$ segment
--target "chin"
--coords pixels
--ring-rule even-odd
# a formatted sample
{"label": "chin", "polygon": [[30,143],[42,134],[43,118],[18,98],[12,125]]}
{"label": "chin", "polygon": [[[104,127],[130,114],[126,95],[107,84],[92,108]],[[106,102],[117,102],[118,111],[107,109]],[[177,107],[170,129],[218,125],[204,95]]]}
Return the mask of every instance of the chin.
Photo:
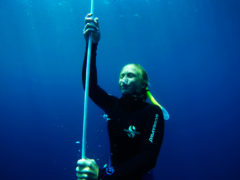
{"label": "chin", "polygon": [[123,90],[121,91],[122,95],[126,95],[131,94],[127,91]]}
{"label": "chin", "polygon": [[127,95],[129,93],[125,92],[122,91],[122,93],[121,91],[122,95]]}

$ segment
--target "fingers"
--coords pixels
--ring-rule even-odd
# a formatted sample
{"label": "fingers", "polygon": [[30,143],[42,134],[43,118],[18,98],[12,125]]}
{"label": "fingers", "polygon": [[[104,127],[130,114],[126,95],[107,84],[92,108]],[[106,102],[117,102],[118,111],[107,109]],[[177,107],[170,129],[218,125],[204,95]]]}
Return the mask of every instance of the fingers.
{"label": "fingers", "polygon": [[87,178],[89,177],[88,174],[78,173],[77,171],[76,175],[78,180],[88,179]]}
{"label": "fingers", "polygon": [[76,175],[78,180],[80,180],[87,179],[89,176],[89,167],[83,167],[83,168],[79,166],[77,166],[76,169]]}
{"label": "fingers", "polygon": [[91,23],[87,23],[84,28],[83,31],[84,33],[93,32],[98,32],[99,31],[99,27],[98,27],[95,25]]}
{"label": "fingers", "polygon": [[95,33],[99,33],[99,27],[98,18],[96,18],[92,19],[90,15],[90,17],[87,16],[85,19],[85,24],[86,24],[83,30],[83,34],[86,35],[88,35],[90,32]]}
{"label": "fingers", "polygon": [[83,34],[86,40],[87,39],[88,39],[89,36],[92,32],[93,37],[93,41],[96,42],[98,42],[100,38],[100,32],[99,27],[95,25],[92,23],[87,23],[84,28],[83,30]]}
{"label": "fingers", "polygon": [[95,170],[97,164],[96,164],[95,160],[91,159],[82,159],[78,160],[77,164],[78,166],[76,168],[77,173],[80,177],[81,175],[85,176],[87,174],[89,176],[93,176],[95,173],[96,168]]}
{"label": "fingers", "polygon": [[98,43],[99,39],[100,41],[100,36],[99,19],[97,17],[93,18],[93,14],[91,13],[89,13],[85,18],[85,26],[83,30],[83,34],[86,40],[88,40],[90,34],[92,33],[92,42],[94,43]]}
{"label": "fingers", "polygon": [[78,167],[83,168],[88,167],[92,169],[92,167],[93,169],[95,165],[96,167],[96,163],[94,159],[81,159],[77,161],[77,163]]}
{"label": "fingers", "polygon": [[95,17],[94,19],[94,23],[98,25],[96,26],[99,26],[99,21],[98,17]]}
{"label": "fingers", "polygon": [[89,13],[85,18],[85,24],[90,23],[94,23],[97,27],[99,23],[98,24],[99,20],[96,16],[93,20],[93,16],[92,18],[93,14],[91,13]]}
{"label": "fingers", "polygon": [[91,166],[92,160],[90,159],[80,159],[77,161],[77,165],[81,167],[81,166],[85,166],[83,167],[87,166]]}
{"label": "fingers", "polygon": [[76,170],[76,175],[78,180],[89,180],[98,179],[99,169],[97,165],[97,164],[94,159],[80,159],[79,161],[78,159]]}

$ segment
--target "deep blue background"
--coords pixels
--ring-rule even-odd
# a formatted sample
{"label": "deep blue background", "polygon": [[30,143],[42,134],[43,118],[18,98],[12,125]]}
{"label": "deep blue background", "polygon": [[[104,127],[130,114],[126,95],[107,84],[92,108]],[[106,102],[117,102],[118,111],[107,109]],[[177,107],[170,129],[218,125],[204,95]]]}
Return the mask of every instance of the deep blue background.
{"label": "deep blue background", "polygon": [[[156,179],[166,180],[179,179],[188,180],[217,179],[240,180],[240,148],[239,137],[240,117],[239,113],[240,103],[240,12],[240,1],[235,0],[96,0],[95,7],[96,16],[100,17],[101,39],[98,50],[98,66],[99,82],[103,88],[110,93],[119,96],[118,77],[120,70],[125,63],[136,62],[146,67],[150,80],[152,92],[159,102],[166,107],[170,114],[171,118],[166,124],[164,141],[157,165],[154,171]],[[81,69],[85,46],[85,42],[82,33],[85,15],[90,11],[90,1],[76,0],[0,0],[0,180],[51,180],[56,179],[60,180],[75,179],[75,164],[80,155],[81,144],[74,143],[81,139],[83,108],[83,97],[84,93],[81,84]],[[108,156],[108,142],[106,130],[106,123],[102,116],[103,112],[90,101],[89,106],[87,143],[87,157],[95,158],[100,166],[107,162]]]}

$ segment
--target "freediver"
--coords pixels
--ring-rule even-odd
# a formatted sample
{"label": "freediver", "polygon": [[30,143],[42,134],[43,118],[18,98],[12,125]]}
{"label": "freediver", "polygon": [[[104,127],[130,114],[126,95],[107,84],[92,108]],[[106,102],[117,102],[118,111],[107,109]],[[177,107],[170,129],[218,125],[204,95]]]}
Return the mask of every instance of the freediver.
{"label": "freediver", "polygon": [[76,170],[77,178],[78,180],[82,179],[93,180],[99,179],[104,180],[120,179],[125,180],[129,179],[134,180],[140,180],[147,176],[148,180],[152,179],[152,175],[149,175],[150,170],[155,167],[163,139],[164,129],[164,119],[162,109],[157,105],[151,104],[146,102],[146,98],[151,94],[148,88],[149,83],[147,74],[143,67],[138,64],[128,64],[123,67],[120,73],[119,80],[119,86],[122,94],[121,99],[108,94],[99,86],[97,80],[96,57],[97,48],[100,37],[100,31],[98,18],[93,18],[91,13],[85,17],[85,26],[83,32],[86,42],[86,47],[84,61],[83,63],[82,76],[83,87],[85,88],[85,78],[87,54],[88,42],[89,34],[92,33],[92,47],[90,68],[89,95],[93,102],[101,108],[108,116],[108,131],[110,140],[111,160],[111,165],[100,169],[94,159],[82,159],[78,160]]}

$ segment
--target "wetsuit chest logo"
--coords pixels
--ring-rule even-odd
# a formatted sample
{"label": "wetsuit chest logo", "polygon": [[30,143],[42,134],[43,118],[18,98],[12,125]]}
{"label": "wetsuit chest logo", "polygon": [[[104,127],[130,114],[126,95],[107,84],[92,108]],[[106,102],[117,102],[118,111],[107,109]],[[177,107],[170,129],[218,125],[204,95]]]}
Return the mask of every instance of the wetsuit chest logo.
{"label": "wetsuit chest logo", "polygon": [[135,126],[131,125],[130,125],[128,129],[124,129],[124,132],[126,132],[129,138],[134,138],[136,134],[140,134],[140,132],[136,131],[136,130]]}

